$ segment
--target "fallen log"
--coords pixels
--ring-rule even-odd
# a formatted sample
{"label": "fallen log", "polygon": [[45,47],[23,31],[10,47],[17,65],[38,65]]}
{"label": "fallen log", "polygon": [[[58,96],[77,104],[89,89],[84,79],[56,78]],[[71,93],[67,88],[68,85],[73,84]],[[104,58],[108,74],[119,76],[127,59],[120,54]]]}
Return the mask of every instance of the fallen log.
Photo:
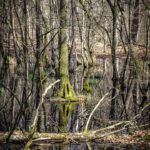
{"label": "fallen log", "polygon": [[[93,135],[95,134],[85,133],[87,134],[83,133],[41,133],[35,132],[32,139],[32,144],[36,144],[38,145],[40,143],[67,143],[74,142],[78,143],[79,142],[83,142],[92,141],[93,139],[97,139],[98,136]],[[11,135],[9,142],[24,141],[28,141],[29,133],[23,133],[19,131],[15,132]],[[0,136],[0,142],[2,143],[6,143],[6,140],[9,133],[7,132],[5,133],[1,133]]]}
{"label": "fallen log", "polygon": [[[149,148],[150,144],[150,130],[143,130],[139,131],[135,131],[129,134],[115,134],[111,132],[104,133],[97,135],[92,132],[84,133],[41,133],[35,132],[35,134],[33,136],[32,141],[30,146],[35,146],[35,145],[39,146],[44,145],[67,144],[72,143],[77,144],[90,142],[103,143],[121,144],[140,145],[147,145]],[[29,133],[27,133],[27,132],[23,134],[21,131],[16,131],[11,135],[10,140],[9,142],[22,144],[24,142],[25,144],[28,139]],[[6,140],[9,133],[7,132],[0,132],[0,143],[6,144]]]}

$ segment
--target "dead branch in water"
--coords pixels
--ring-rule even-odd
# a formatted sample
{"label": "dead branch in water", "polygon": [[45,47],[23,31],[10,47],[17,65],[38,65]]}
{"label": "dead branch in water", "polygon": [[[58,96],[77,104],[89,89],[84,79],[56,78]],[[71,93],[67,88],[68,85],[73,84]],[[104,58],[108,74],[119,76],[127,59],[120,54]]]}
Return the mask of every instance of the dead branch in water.
{"label": "dead branch in water", "polygon": [[45,90],[42,95],[41,100],[36,110],[35,118],[34,119],[33,123],[31,127],[31,129],[28,136],[28,141],[25,146],[24,149],[24,150],[28,149],[32,142],[32,139],[34,134],[36,130],[37,120],[38,122],[39,111],[44,101],[44,97],[47,93],[49,89],[50,90],[52,87],[53,86],[57,83],[61,81],[59,80],[56,81],[48,86]]}

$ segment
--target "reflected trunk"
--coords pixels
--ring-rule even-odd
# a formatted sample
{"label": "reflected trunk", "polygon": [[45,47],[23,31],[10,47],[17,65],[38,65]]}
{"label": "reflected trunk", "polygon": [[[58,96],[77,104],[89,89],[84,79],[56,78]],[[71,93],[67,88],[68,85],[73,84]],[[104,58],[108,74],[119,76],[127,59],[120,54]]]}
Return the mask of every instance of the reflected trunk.
{"label": "reflected trunk", "polygon": [[69,132],[71,123],[71,114],[74,108],[74,103],[66,103],[64,104],[58,104],[59,110],[59,129],[60,131],[58,132]]}

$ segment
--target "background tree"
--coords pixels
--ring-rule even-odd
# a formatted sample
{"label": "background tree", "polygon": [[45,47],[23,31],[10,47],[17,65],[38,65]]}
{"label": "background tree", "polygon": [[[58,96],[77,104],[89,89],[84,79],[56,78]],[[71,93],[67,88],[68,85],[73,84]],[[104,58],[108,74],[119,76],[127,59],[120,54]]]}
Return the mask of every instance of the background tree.
{"label": "background tree", "polygon": [[118,81],[118,74],[116,64],[116,47],[117,41],[116,37],[117,25],[117,1],[115,0],[113,4],[110,0],[107,0],[108,3],[112,13],[113,19],[112,35],[111,50],[112,56],[113,72],[113,78],[112,76],[113,83],[112,98],[113,98],[111,102],[110,117],[112,120],[115,116],[114,117],[115,110],[115,101],[114,97],[116,93],[116,89]]}

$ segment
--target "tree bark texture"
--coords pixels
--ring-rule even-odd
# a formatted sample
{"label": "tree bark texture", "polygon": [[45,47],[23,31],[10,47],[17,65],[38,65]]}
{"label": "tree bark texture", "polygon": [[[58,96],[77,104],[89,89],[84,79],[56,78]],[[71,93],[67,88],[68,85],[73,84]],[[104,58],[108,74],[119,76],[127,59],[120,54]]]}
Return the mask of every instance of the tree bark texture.
{"label": "tree bark texture", "polygon": [[59,69],[60,81],[61,79],[60,84],[60,89],[59,96],[62,97],[70,99],[70,98],[74,97],[74,92],[69,80],[68,67],[68,52],[67,43],[66,22],[66,0],[61,0],[60,3],[60,64]]}

